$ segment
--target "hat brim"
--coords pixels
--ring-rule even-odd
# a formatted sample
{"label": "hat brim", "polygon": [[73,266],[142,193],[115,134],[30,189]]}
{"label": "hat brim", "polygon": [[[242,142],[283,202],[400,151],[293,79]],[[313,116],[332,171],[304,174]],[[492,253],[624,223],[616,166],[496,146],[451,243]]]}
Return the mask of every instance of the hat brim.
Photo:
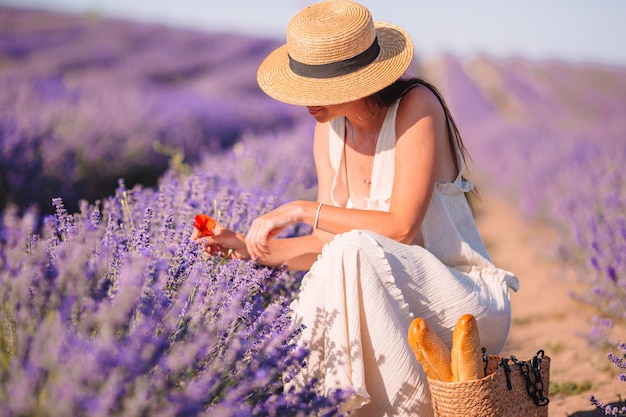
{"label": "hat brim", "polygon": [[257,74],[257,81],[261,89],[268,95],[276,100],[290,104],[308,106],[318,106],[339,104],[353,101],[369,96],[393,83],[403,75],[413,59],[413,46],[410,38],[404,30],[392,24],[381,22],[374,22],[380,47],[380,54],[372,63],[356,71],[349,74],[331,78],[310,78],[297,75],[290,70],[286,43],[269,54],[260,65]]}

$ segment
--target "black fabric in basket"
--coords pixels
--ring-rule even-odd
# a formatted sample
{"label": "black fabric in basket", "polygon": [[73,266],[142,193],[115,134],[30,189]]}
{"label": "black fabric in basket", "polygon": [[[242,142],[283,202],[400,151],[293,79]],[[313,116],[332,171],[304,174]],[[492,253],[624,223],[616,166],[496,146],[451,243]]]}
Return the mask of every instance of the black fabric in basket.
{"label": "black fabric in basket", "polygon": [[513,356],[508,357],[493,355],[485,355],[486,371],[486,377],[474,381],[460,382],[445,382],[429,379],[433,408],[435,417],[548,417],[548,399],[550,358],[541,350],[529,360],[519,360]]}

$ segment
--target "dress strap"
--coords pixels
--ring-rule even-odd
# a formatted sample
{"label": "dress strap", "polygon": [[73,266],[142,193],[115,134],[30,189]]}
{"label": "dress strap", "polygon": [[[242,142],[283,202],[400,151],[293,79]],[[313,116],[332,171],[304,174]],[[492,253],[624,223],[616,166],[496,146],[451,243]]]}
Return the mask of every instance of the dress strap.
{"label": "dress strap", "polygon": [[345,129],[345,117],[338,117],[330,121],[329,138],[329,153],[331,166],[335,172],[335,177],[340,167],[343,153]]}
{"label": "dress strap", "polygon": [[397,139],[396,130],[396,116],[400,100],[396,100],[388,109],[379,134],[372,170],[372,186],[369,198],[366,198],[369,208],[387,211],[389,207],[395,171],[395,148]]}
{"label": "dress strap", "polygon": [[340,117],[330,121],[329,136],[329,154],[331,166],[334,171],[334,175],[331,187],[330,196],[333,205],[339,207],[340,205],[337,200],[335,195],[337,190],[343,186],[343,187],[347,188],[345,174],[345,170],[343,167],[344,160],[343,156],[344,148],[345,124],[345,117]]}

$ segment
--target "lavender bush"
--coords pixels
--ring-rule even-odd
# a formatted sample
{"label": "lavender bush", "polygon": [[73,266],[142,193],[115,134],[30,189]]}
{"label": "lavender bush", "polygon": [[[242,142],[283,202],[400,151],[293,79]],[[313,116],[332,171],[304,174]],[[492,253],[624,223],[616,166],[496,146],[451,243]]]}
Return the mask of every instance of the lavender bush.
{"label": "lavender bush", "polygon": [[200,247],[189,239],[193,215],[201,211],[218,218],[231,228],[249,224],[252,218],[278,204],[280,199],[263,199],[240,188],[235,181],[200,173],[182,177],[174,170],[162,180],[158,189],[126,188],[121,181],[115,196],[93,205],[82,202],[80,212],[70,215],[59,198],[54,200],[56,215],[45,217],[38,234],[38,215],[32,211],[20,217],[15,209],[6,209],[0,227],[0,375],[0,407],[3,416],[37,415],[112,416],[193,416],[338,415],[337,406],[345,394],[338,392],[323,396],[316,393],[315,380],[303,391],[283,390],[283,380],[289,380],[305,364],[307,352],[293,343],[298,330],[290,324],[288,308],[299,278],[279,269],[258,266],[254,262],[230,261],[205,256]]}
{"label": "lavender bush", "polygon": [[[626,360],[625,362],[626,354],[626,343],[620,343],[617,348],[623,352],[620,356],[610,352],[607,356],[613,365],[617,367],[620,371],[625,372],[619,375],[619,380],[622,382],[626,382]],[[626,416],[626,406],[619,407],[614,405],[608,404],[596,398],[592,395],[590,399],[591,403],[599,409],[604,410],[605,415],[618,416]]]}
{"label": "lavender bush", "polygon": [[62,195],[67,208],[74,212],[80,199],[91,201],[112,195],[117,178],[124,177],[128,184],[154,185],[166,169],[169,157],[161,152],[164,147],[184,154],[188,162],[196,162],[205,154],[219,152],[231,146],[246,132],[260,132],[293,126],[296,113],[293,107],[281,104],[262,94],[255,82],[255,71],[262,58],[275,46],[277,42],[224,34],[210,34],[113,20],[21,10],[0,7],[0,175],[0,209],[10,202],[24,208],[35,204],[41,212],[49,210],[51,198]]}

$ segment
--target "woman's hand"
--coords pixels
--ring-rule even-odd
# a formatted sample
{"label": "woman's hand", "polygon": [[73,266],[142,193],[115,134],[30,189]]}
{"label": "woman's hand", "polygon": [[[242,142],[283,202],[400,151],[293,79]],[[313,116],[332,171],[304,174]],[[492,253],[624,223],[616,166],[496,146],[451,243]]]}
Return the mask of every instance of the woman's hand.
{"label": "woman's hand", "polygon": [[257,218],[253,221],[249,230],[245,238],[246,247],[249,255],[252,259],[264,259],[270,252],[268,242],[282,232],[288,226],[302,221],[298,214],[302,212],[296,202],[292,202],[279,207],[264,215]]}
{"label": "woman's hand", "polygon": [[211,234],[201,230],[195,226],[190,238],[204,247],[205,252],[211,256],[228,256],[234,259],[250,259],[246,246],[245,240],[243,236],[232,231],[222,226],[216,222]]}

